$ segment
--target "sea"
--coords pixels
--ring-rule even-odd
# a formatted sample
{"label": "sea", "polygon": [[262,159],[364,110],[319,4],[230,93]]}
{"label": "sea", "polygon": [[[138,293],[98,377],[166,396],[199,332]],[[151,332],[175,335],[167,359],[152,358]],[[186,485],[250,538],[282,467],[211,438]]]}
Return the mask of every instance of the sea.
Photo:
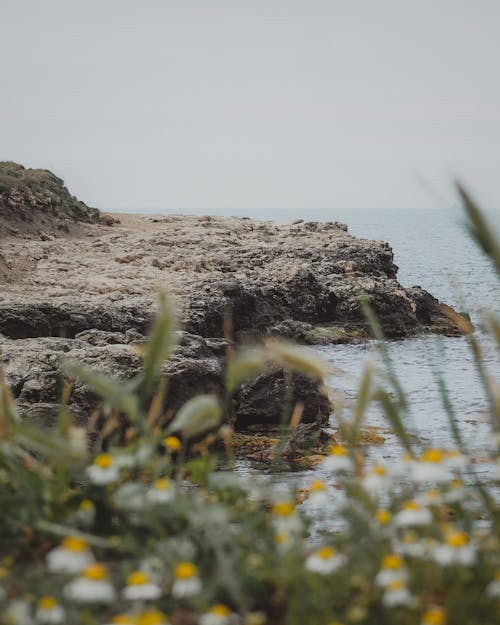
{"label": "sea", "polygon": [[[467,231],[463,210],[457,207],[449,210],[414,210],[380,209],[339,211],[326,209],[294,211],[276,209],[263,211],[216,211],[221,215],[246,216],[259,219],[286,221],[299,218],[309,221],[340,221],[347,224],[349,232],[358,237],[387,241],[393,249],[395,262],[399,268],[398,279],[403,286],[421,286],[443,302],[462,312],[467,312],[478,331],[485,367],[489,375],[500,381],[500,358],[492,339],[483,329],[485,315],[490,311],[500,312],[500,278],[496,275],[491,262],[480,250]],[[491,442],[491,431],[486,396],[467,338],[445,337],[427,335],[385,343],[396,374],[407,396],[410,410],[405,423],[419,445],[432,445],[447,448],[454,446],[450,431],[448,416],[443,404],[437,381],[440,375],[445,382],[456,418],[470,454],[478,460],[475,471],[480,474],[488,471],[488,465],[481,462]],[[355,399],[360,378],[367,362],[383,370],[380,347],[375,340],[359,344],[323,346],[313,349],[334,370],[327,384],[341,400],[344,416],[349,417],[349,407]],[[386,441],[382,444],[370,446],[365,452],[376,461],[390,464],[398,461],[402,450],[396,437],[387,431],[388,425],[382,412],[375,404],[368,410],[365,426],[375,428]],[[313,475],[323,478],[321,467],[311,471],[294,471],[280,477],[283,485],[307,486]],[[493,211],[486,214],[495,231],[500,232],[500,211]],[[241,460],[238,468],[242,474],[250,476],[254,470],[251,464]],[[336,413],[331,416],[331,427],[336,428]]]}

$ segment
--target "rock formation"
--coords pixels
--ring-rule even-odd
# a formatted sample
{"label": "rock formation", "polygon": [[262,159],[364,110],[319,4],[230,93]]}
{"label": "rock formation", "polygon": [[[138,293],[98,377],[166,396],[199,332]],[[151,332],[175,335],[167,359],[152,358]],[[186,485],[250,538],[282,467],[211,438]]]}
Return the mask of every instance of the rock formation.
{"label": "rock formation", "polygon": [[[392,250],[387,243],[354,238],[343,224],[299,221],[283,224],[239,218],[172,216],[161,217],[120,215],[120,219],[99,219],[99,213],[72,197],[57,177],[44,170],[28,170],[13,164],[2,164],[0,171],[0,311],[0,349],[6,376],[24,415],[49,418],[57,404],[61,387],[60,361],[68,357],[123,378],[134,376],[140,365],[140,358],[130,345],[144,338],[155,312],[155,288],[168,289],[177,299],[184,334],[172,361],[164,366],[169,378],[169,407],[173,410],[196,391],[222,391],[226,337],[247,341],[268,335],[286,336],[303,343],[331,343],[365,339],[370,336],[358,299],[362,290],[389,338],[400,338],[424,331],[456,335],[460,331],[437,300],[419,287],[404,288],[397,282]],[[235,425],[278,422],[284,387],[283,372],[274,372],[244,386],[234,400]],[[324,422],[328,415],[328,403],[315,384],[297,376],[293,379],[293,397],[304,404],[303,422]],[[77,386],[71,396],[72,410],[84,420],[96,402],[86,390]]]}

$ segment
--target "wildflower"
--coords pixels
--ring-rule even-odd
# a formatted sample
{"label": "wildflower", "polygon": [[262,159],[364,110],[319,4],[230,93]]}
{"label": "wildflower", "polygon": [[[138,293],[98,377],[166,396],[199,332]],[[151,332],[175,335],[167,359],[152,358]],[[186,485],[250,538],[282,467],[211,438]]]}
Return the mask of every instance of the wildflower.
{"label": "wildflower", "polygon": [[75,515],[76,521],[85,526],[90,526],[94,522],[95,516],[95,506],[91,500],[86,499],[81,502]]}
{"label": "wildflower", "polygon": [[424,451],[418,459],[411,462],[409,466],[410,472],[410,478],[414,481],[419,483],[431,481],[436,483],[447,482],[450,478],[448,467],[445,461],[446,458],[444,453],[438,449],[431,448]]}
{"label": "wildflower", "polygon": [[123,591],[124,598],[130,600],[151,600],[159,598],[162,593],[161,588],[157,585],[151,582],[148,574],[142,571],[135,571],[128,576],[126,586]]}
{"label": "wildflower", "polygon": [[282,501],[274,504],[272,511],[273,519],[273,523],[279,533],[291,533],[300,531],[302,528],[302,524],[300,519],[296,512],[294,503],[287,501]]}
{"label": "wildflower", "polygon": [[174,436],[167,436],[163,441],[163,443],[165,447],[170,453],[177,452],[182,448],[182,443],[180,439]]}
{"label": "wildflower", "polygon": [[108,485],[117,482],[119,478],[119,468],[114,460],[113,456],[110,454],[99,454],[94,460],[92,465],[87,468],[87,475],[92,482],[98,485]]}
{"label": "wildflower", "polygon": [[444,543],[437,546],[433,552],[433,558],[440,564],[444,566],[455,564],[468,565],[472,565],[476,559],[476,548],[471,544],[468,536],[464,532],[453,530],[448,533]]}
{"label": "wildflower", "polygon": [[309,494],[308,501],[313,505],[317,506],[321,506],[328,502],[329,498],[327,488],[325,483],[321,480],[314,480],[310,485],[308,489]]}
{"label": "wildflower", "polygon": [[381,569],[375,578],[376,585],[386,587],[393,582],[407,582],[408,574],[401,557],[395,554],[389,554],[384,557],[381,565]]}
{"label": "wildflower", "polygon": [[321,464],[322,468],[331,471],[347,472],[353,470],[353,464],[346,448],[342,445],[335,445],[331,447],[328,455]]}
{"label": "wildflower", "polygon": [[63,608],[55,598],[51,596],[44,596],[39,600],[35,616],[38,623],[45,624],[58,624],[65,621],[65,611]]}
{"label": "wildflower", "polygon": [[410,605],[414,602],[414,598],[408,590],[404,581],[402,580],[394,580],[385,587],[381,602],[387,607],[392,607]]}
{"label": "wildflower", "polygon": [[80,576],[68,584],[64,590],[65,596],[69,599],[79,603],[111,603],[115,598],[115,592],[108,578],[108,573],[106,567],[101,564],[93,564],[88,567],[82,572]]}
{"label": "wildflower", "polygon": [[5,625],[32,625],[33,621],[30,611],[30,605],[26,600],[20,599],[16,599],[9,604],[3,615]]}
{"label": "wildflower", "polygon": [[395,524],[398,526],[412,526],[425,525],[431,522],[432,516],[428,509],[418,504],[417,502],[410,500],[403,505],[403,509],[398,512],[395,517]]}
{"label": "wildflower", "polygon": [[443,609],[438,607],[434,607],[425,612],[422,618],[421,625],[446,625],[446,615]]}
{"label": "wildflower", "polygon": [[157,504],[166,503],[170,501],[174,498],[174,491],[169,479],[167,478],[160,478],[155,481],[150,489],[146,492],[146,500],[151,503]]}
{"label": "wildflower", "polygon": [[149,611],[144,611],[138,614],[133,622],[136,625],[169,625],[168,619],[166,615],[159,611],[153,610],[147,610]]}
{"label": "wildflower", "polygon": [[200,625],[229,625],[231,618],[231,611],[226,605],[222,604],[215,604],[206,612],[200,617],[199,621]]}
{"label": "wildflower", "polygon": [[283,553],[289,550],[293,544],[292,536],[286,532],[277,532],[275,536],[275,541],[277,548],[279,552]]}
{"label": "wildflower", "polygon": [[438,506],[443,502],[443,498],[442,494],[439,490],[431,489],[426,491],[414,499],[418,504],[424,506]]}
{"label": "wildflower", "polygon": [[486,590],[487,595],[493,598],[500,599],[500,569],[496,571],[494,580],[487,585]]}
{"label": "wildflower", "polygon": [[75,574],[80,572],[94,562],[94,558],[86,541],[78,536],[71,536],[64,539],[60,545],[52,550],[47,554],[47,565],[50,572],[57,573]]}
{"label": "wildflower", "polygon": [[463,501],[466,494],[466,490],[461,480],[457,479],[453,479],[448,485],[448,489],[443,498],[444,503],[457,503]]}
{"label": "wildflower", "polygon": [[174,582],[172,588],[172,593],[174,597],[179,598],[186,597],[198,594],[202,590],[201,582],[198,575],[198,570],[196,566],[188,561],[177,564],[174,570]]}
{"label": "wildflower", "polygon": [[378,509],[375,513],[375,518],[377,521],[379,525],[384,526],[388,525],[391,521],[392,517],[391,512],[385,509]]}
{"label": "wildflower", "polygon": [[418,539],[418,535],[413,531],[406,531],[403,535],[395,547],[397,553],[408,556],[413,557],[421,558],[425,556],[427,552],[427,548],[426,544]]}
{"label": "wildflower", "polygon": [[385,468],[379,465],[375,465],[364,477],[362,481],[363,488],[370,494],[375,494],[390,488],[391,484],[391,480]]}
{"label": "wildflower", "polygon": [[318,549],[311,554],[306,560],[305,565],[307,569],[318,574],[327,575],[331,574],[337,570],[345,561],[345,557],[341,555],[332,547],[327,546]]}
{"label": "wildflower", "polygon": [[458,450],[454,449],[452,450],[444,451],[444,461],[447,466],[452,469],[464,469],[467,465],[469,461],[467,457]]}

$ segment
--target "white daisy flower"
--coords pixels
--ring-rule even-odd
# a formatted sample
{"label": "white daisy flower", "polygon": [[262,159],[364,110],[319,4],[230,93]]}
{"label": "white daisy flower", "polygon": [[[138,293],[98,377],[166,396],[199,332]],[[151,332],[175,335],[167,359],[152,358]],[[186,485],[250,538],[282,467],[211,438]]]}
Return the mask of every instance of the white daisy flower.
{"label": "white daisy flower", "polygon": [[86,499],[81,502],[75,515],[75,520],[83,526],[87,527],[93,524],[95,517],[96,512],[94,503],[90,499]]}
{"label": "white daisy flower", "polygon": [[275,542],[277,546],[278,551],[283,554],[289,550],[294,544],[293,536],[289,533],[283,532],[277,532],[275,535]]}
{"label": "white daisy flower", "polygon": [[180,598],[187,597],[201,593],[202,587],[198,574],[198,570],[196,566],[189,562],[183,562],[178,564],[177,564],[174,570],[174,580],[172,588],[172,593],[175,598]]}
{"label": "white daisy flower", "polygon": [[384,557],[382,561],[381,568],[375,578],[375,583],[380,586],[385,587],[394,582],[401,582],[406,583],[408,577],[408,573],[404,565],[402,558],[396,554],[389,554]]}
{"label": "white daisy flower", "polygon": [[22,599],[17,599],[10,602],[6,610],[3,614],[4,622],[10,625],[32,625],[34,622],[31,615],[30,604],[26,601]]}
{"label": "white daisy flower", "polygon": [[409,467],[410,471],[410,479],[418,483],[428,482],[441,483],[447,482],[452,478],[446,461],[446,457],[444,452],[438,449],[431,448],[424,451],[417,459],[410,463]]}
{"label": "white daisy flower", "polygon": [[353,471],[354,467],[351,459],[346,448],[342,445],[335,445],[330,448],[329,454],[322,462],[320,466],[327,471],[338,472],[348,472]]}
{"label": "white daisy flower", "polygon": [[156,480],[147,492],[145,496],[147,501],[154,504],[161,504],[166,503],[174,499],[175,495],[173,486],[168,478],[161,478]]}
{"label": "white daisy flower", "polygon": [[94,562],[94,558],[86,541],[78,536],[71,536],[64,539],[60,545],[49,552],[46,557],[49,571],[55,573],[75,574],[80,572]]}
{"label": "white daisy flower", "polygon": [[413,531],[406,531],[395,544],[394,548],[397,553],[406,556],[418,558],[424,558],[428,553],[428,546],[425,541],[420,540],[417,534]]}
{"label": "white daisy flower", "polygon": [[475,546],[471,544],[470,540],[467,534],[463,532],[454,530],[449,532],[444,543],[435,547],[432,554],[435,561],[443,566],[457,564],[467,566],[474,564],[476,560],[476,550]]}
{"label": "white daisy flower", "polygon": [[153,600],[159,598],[163,592],[157,584],[152,583],[147,573],[143,571],[135,571],[128,576],[126,586],[123,590],[123,595],[125,599],[132,600]]}
{"label": "white daisy flower", "polygon": [[64,593],[67,599],[80,603],[112,603],[115,599],[115,592],[113,587],[108,578],[108,573],[106,567],[101,564],[93,564],[88,567],[82,572],[80,576],[68,584],[64,589]]}
{"label": "white daisy flower", "polygon": [[44,596],[39,600],[35,616],[37,623],[44,624],[57,624],[65,622],[66,615],[64,609],[54,597],[50,596]]}
{"label": "white daisy flower", "polygon": [[444,451],[444,461],[447,466],[451,469],[456,470],[460,470],[466,468],[469,463],[469,458],[458,450],[454,449],[453,450]]}
{"label": "white daisy flower", "polygon": [[443,501],[446,503],[458,503],[464,500],[467,492],[461,480],[455,479],[448,484],[448,488],[447,492],[443,496]]}
{"label": "white daisy flower", "polygon": [[302,523],[300,518],[296,512],[295,505],[292,501],[282,501],[274,504],[272,511],[272,522],[274,526],[279,533],[296,533],[302,531]]}
{"label": "white daisy flower", "polygon": [[415,602],[415,598],[409,592],[404,581],[400,580],[396,580],[388,584],[384,590],[382,598],[382,603],[387,607],[409,606]]}
{"label": "white daisy flower", "polygon": [[386,470],[385,467],[378,465],[374,465],[362,479],[362,487],[370,494],[377,494],[381,492],[384,492],[390,489],[392,483],[391,479]]}
{"label": "white daisy flower", "polygon": [[486,590],[487,595],[493,598],[500,599],[500,570],[496,570],[495,579],[487,585]]}
{"label": "white daisy flower", "polygon": [[343,565],[345,561],[345,557],[337,552],[333,547],[326,546],[318,549],[308,556],[305,562],[305,565],[307,569],[318,574],[327,575],[331,574]]}
{"label": "white daisy flower", "polygon": [[421,494],[416,497],[414,501],[418,504],[422,506],[437,506],[443,504],[443,495],[439,490],[435,489],[430,489]]}
{"label": "white daisy flower", "polygon": [[325,505],[329,501],[329,497],[327,487],[324,481],[320,480],[314,480],[308,488],[308,497],[307,499],[310,504],[319,507]]}
{"label": "white daisy flower", "polygon": [[199,622],[200,625],[229,625],[231,622],[232,611],[226,605],[220,604],[214,604],[208,611],[201,615]]}
{"label": "white daisy flower", "polygon": [[432,520],[432,515],[430,511],[416,502],[410,500],[405,503],[400,511],[395,515],[394,520],[395,524],[400,527],[409,526],[417,526],[429,524]]}
{"label": "white daisy flower", "polygon": [[92,465],[88,467],[86,471],[89,478],[95,485],[106,485],[114,483],[119,480],[120,470],[111,454],[99,454],[94,460]]}

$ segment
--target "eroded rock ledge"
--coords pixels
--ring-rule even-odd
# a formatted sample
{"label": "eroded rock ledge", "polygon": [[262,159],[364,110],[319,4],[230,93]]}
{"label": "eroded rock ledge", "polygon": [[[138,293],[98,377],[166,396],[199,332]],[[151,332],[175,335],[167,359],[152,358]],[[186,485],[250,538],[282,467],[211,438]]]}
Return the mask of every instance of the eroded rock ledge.
{"label": "eroded rock ledge", "polygon": [[[403,288],[397,280],[392,250],[386,242],[358,239],[348,234],[345,224],[298,221],[282,224],[238,218],[172,216],[164,217],[121,215],[118,225],[113,220],[75,225],[75,215],[57,212],[57,224],[47,220],[43,237],[29,225],[41,220],[36,204],[24,207],[26,228],[17,219],[16,228],[4,229],[0,244],[0,350],[6,376],[24,414],[49,420],[57,403],[61,385],[60,362],[68,357],[123,378],[133,376],[140,366],[140,358],[130,345],[143,339],[154,315],[156,287],[170,290],[177,300],[184,334],[175,355],[164,371],[170,378],[169,407],[172,411],[195,392],[221,391],[227,333],[237,340],[256,339],[264,335],[286,336],[303,343],[337,343],[367,338],[369,334],[359,304],[359,289],[365,293],[388,338],[401,338],[422,331],[458,335],[458,328],[435,297],[418,287]],[[232,405],[237,426],[278,421],[284,388],[283,374],[277,371],[243,388]],[[316,385],[298,376],[294,379],[294,399],[305,403],[303,421],[322,423],[328,418],[328,402]],[[75,387],[71,400],[72,410],[84,420],[96,402],[84,388]],[[8,221],[9,213],[0,200],[0,217]],[[9,197],[19,197],[12,185],[8,190]],[[95,220],[95,214],[86,214],[89,222]]]}

